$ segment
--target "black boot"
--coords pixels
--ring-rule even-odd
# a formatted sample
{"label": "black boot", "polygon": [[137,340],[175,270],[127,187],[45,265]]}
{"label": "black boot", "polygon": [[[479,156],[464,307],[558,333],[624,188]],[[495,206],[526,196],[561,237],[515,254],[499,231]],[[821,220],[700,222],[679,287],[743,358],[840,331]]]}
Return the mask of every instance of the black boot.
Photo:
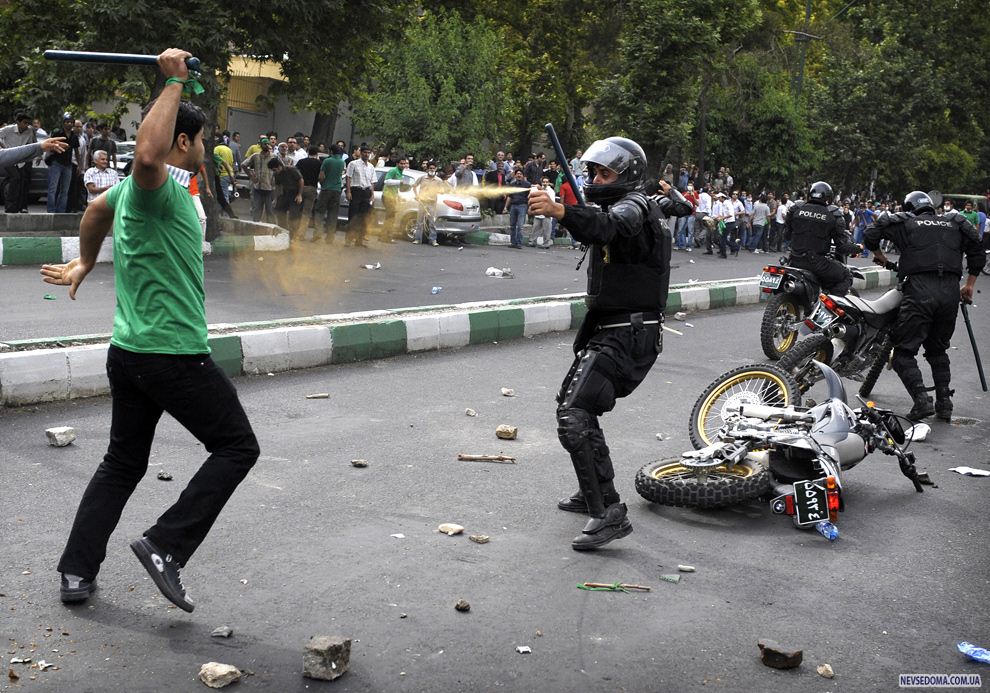
{"label": "black boot", "polygon": [[950,390],[947,386],[936,386],[936,393],[934,407],[934,411],[937,418],[950,423],[953,407],[951,397],[954,393],[954,390]]}
{"label": "black boot", "polygon": [[633,529],[627,517],[627,511],[625,503],[613,503],[607,507],[601,517],[591,517],[584,528],[581,535],[572,541],[572,549],[580,551],[596,549],[612,541],[629,535]]}
{"label": "black boot", "polygon": [[907,418],[912,421],[917,422],[935,413],[935,410],[932,399],[924,391],[913,393],[914,406],[907,415]]}

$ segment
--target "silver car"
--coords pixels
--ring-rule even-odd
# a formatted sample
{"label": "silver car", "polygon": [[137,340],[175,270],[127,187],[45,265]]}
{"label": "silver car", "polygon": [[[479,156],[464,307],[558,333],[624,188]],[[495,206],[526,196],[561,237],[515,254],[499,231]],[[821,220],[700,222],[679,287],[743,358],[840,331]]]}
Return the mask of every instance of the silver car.
{"label": "silver car", "polygon": [[[428,220],[434,224],[439,237],[462,235],[479,230],[482,218],[480,204],[476,197],[452,192],[439,194]],[[399,201],[398,216],[400,227],[409,240],[414,239],[418,212],[420,204],[413,190],[414,183],[427,174],[419,170],[405,169],[398,193]],[[385,176],[392,168],[380,167],[376,169],[376,179],[373,196],[373,209],[375,227],[384,227],[386,215],[382,194]],[[341,224],[345,224],[348,217],[348,203],[345,184],[342,188],[338,219]]]}

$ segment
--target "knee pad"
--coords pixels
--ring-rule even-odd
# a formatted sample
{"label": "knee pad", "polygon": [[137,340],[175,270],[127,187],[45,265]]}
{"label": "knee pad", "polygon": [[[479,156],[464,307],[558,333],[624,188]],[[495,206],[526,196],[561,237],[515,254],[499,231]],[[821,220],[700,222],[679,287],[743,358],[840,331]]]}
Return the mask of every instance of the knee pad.
{"label": "knee pad", "polygon": [[582,409],[567,408],[562,405],[557,409],[558,437],[564,449],[571,453],[579,451],[588,440],[589,435],[597,428],[595,418],[592,414]]}
{"label": "knee pad", "polygon": [[615,390],[612,380],[615,376],[615,365],[609,357],[594,349],[583,352],[572,367],[569,381],[564,383],[558,396],[560,407],[565,409],[576,408],[583,409],[597,416],[614,408],[615,402]]}

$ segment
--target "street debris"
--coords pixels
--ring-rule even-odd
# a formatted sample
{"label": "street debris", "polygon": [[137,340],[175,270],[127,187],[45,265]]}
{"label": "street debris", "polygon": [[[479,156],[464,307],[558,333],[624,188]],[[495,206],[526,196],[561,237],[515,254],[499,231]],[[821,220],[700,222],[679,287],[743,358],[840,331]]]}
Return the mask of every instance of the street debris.
{"label": "street debris", "polygon": [[686,565],[678,564],[677,568],[680,572],[691,573],[695,572],[695,567],[690,565]]}
{"label": "street debris", "polygon": [[688,284],[695,284],[699,282],[699,280],[697,279],[688,279]]}
{"label": "street debris", "polygon": [[440,532],[452,536],[463,533],[464,527],[455,523],[444,523],[439,525],[438,530]]}
{"label": "street debris", "polygon": [[694,326],[692,323],[686,322],[685,321],[684,325],[689,328],[694,328]]}
{"label": "street debris", "polygon": [[663,435],[661,433],[657,433],[656,435],[656,439],[659,441],[663,441],[664,439]]}
{"label": "street debris", "polygon": [[816,670],[819,675],[825,678],[831,679],[834,678],[834,672],[830,664],[827,663],[816,666]]}
{"label": "street debris", "polygon": [[55,296],[51,294],[44,294],[43,299],[52,301],[57,300],[56,296]]}
{"label": "street debris", "polygon": [[30,663],[33,661],[31,657],[15,657],[10,660],[11,665],[12,664],[26,663]]}
{"label": "street debris", "polygon": [[803,660],[803,651],[786,648],[783,647],[775,641],[768,639],[761,639],[757,642],[761,652],[761,660],[763,664],[769,667],[779,669],[789,669],[799,667]]}
{"label": "street debris", "polygon": [[59,447],[64,447],[72,443],[76,438],[76,433],[74,428],[65,426],[46,429],[46,435],[50,446]]}
{"label": "street debris", "polygon": [[496,278],[515,278],[511,268],[506,267],[504,268],[498,268],[490,265],[485,272],[486,276]]}
{"label": "street debris", "polygon": [[303,675],[308,678],[331,681],[338,678],[347,672],[351,650],[351,639],[340,636],[314,636],[305,647],[304,656],[304,668]]}
{"label": "street debris", "polygon": [[466,600],[462,598],[456,602],[454,607],[456,611],[461,612],[466,612],[470,611],[471,606]]}
{"label": "street debris", "polygon": [[663,574],[659,576],[661,580],[671,583],[676,584],[680,583],[681,577],[679,574]]}
{"label": "street debris", "polygon": [[363,265],[364,269],[369,270],[376,270],[381,269],[382,266],[380,262],[376,262],[374,265],[370,264],[365,264]]}
{"label": "street debris", "polygon": [[436,295],[440,293],[444,287],[440,286],[433,286],[431,289],[431,294]]}
{"label": "street debris", "polygon": [[364,459],[353,459],[349,462],[353,467],[360,468],[364,468],[368,467],[368,462]]}
{"label": "street debris", "polygon": [[542,637],[543,635],[543,631],[539,629],[538,628],[535,632],[535,635],[538,637]]}
{"label": "street debris", "polygon": [[518,433],[518,427],[502,424],[496,428],[496,436],[501,439],[510,440],[516,440]]}
{"label": "street debris", "polygon": [[53,663],[49,663],[43,659],[37,663],[37,667],[39,671],[44,671],[51,668],[55,669],[59,668]]}
{"label": "street debris", "polygon": [[479,455],[473,454],[458,453],[457,459],[463,461],[479,461],[505,463],[515,464],[516,459],[515,457],[501,454],[493,455],[487,455],[483,454]]}
{"label": "street debris", "polygon": [[157,473],[156,478],[163,481],[172,481],[173,477],[171,473],[166,471],[162,470]]}
{"label": "street debris", "polygon": [[209,662],[202,665],[199,674],[199,679],[206,685],[211,688],[217,689],[222,688],[241,679],[244,673],[232,665],[215,662]]}
{"label": "street debris", "polygon": [[224,638],[228,638],[232,636],[233,632],[232,628],[226,625],[222,625],[214,629],[211,633],[211,637]]}
{"label": "street debris", "polygon": [[532,654],[532,649],[528,646],[516,646],[516,652],[520,654]]}
{"label": "street debris", "polygon": [[647,586],[617,582],[611,584],[607,583],[586,582],[577,585],[577,588],[586,591],[609,591],[614,592],[618,591],[625,592],[634,591],[649,592],[652,588]]}
{"label": "street debris", "polygon": [[923,423],[919,423],[907,429],[904,434],[907,441],[920,442],[925,440],[931,431],[931,427],[927,424]]}
{"label": "street debris", "polygon": [[958,650],[969,658],[982,663],[990,664],[990,651],[984,648],[981,648],[968,642],[965,641],[957,643]]}
{"label": "street debris", "polygon": [[20,678],[18,674],[9,666],[7,674],[10,681],[16,681]]}
{"label": "street debris", "polygon": [[398,539],[404,539],[405,535],[401,533],[394,533],[396,534],[391,534],[390,537]]}
{"label": "street debris", "polygon": [[406,619],[408,616],[408,614],[404,613],[400,613],[399,618],[402,619]]}
{"label": "street debris", "polygon": [[240,582],[242,585],[246,585],[248,584],[248,580],[246,579],[241,579]]}
{"label": "street debris", "polygon": [[475,543],[480,544],[484,544],[489,543],[490,539],[489,535],[484,535],[478,534],[480,535],[470,535],[469,540]]}
{"label": "street debris", "polygon": [[329,393],[315,393],[313,394],[309,394],[304,397],[307,399],[329,399]]}
{"label": "street debris", "polygon": [[965,476],[984,477],[990,477],[990,471],[983,470],[966,466],[962,466],[958,467],[950,468],[949,471],[953,471]]}
{"label": "street debris", "polygon": [[506,397],[514,397],[515,395],[514,390],[511,388],[502,387],[501,390],[501,394]]}
{"label": "street debris", "polygon": [[687,316],[687,312],[676,312],[674,316],[675,319],[681,321],[685,320]]}
{"label": "street debris", "polygon": [[477,411],[471,408],[466,408],[465,411],[465,415],[469,417],[477,417]]}

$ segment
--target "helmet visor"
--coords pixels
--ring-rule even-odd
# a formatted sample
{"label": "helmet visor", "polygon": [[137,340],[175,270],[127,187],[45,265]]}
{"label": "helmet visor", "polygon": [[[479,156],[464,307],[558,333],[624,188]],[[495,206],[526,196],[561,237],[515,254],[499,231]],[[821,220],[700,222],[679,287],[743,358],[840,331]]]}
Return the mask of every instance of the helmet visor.
{"label": "helmet visor", "polygon": [[590,145],[581,158],[581,162],[587,165],[602,166],[610,169],[619,174],[623,173],[629,165],[632,157],[629,151],[613,143],[603,140],[597,140]]}

